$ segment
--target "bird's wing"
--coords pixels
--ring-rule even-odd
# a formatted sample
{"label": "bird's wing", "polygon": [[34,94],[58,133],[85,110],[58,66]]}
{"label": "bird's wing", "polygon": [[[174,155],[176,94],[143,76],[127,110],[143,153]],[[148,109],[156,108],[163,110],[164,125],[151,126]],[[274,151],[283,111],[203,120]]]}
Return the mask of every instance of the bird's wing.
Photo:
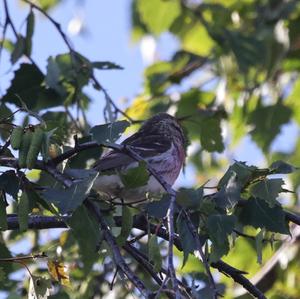
{"label": "bird's wing", "polygon": [[[153,135],[143,136],[143,134],[136,133],[130,137],[124,140],[122,144],[130,145],[133,150],[142,157],[146,159],[150,157],[166,151],[171,147],[171,141],[168,139],[160,140],[162,139],[160,135]],[[125,153],[119,152],[115,150],[112,150],[95,163],[94,168],[98,171],[107,171],[115,169],[120,169],[125,167],[134,162],[135,160]]]}

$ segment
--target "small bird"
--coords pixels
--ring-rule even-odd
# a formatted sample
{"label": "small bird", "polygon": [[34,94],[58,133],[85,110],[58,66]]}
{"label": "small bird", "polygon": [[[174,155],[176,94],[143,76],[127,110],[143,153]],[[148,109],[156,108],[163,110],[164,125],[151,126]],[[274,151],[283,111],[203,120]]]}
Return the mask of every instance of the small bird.
{"label": "small bird", "polygon": [[[179,174],[185,159],[185,144],[186,140],[181,126],[176,118],[166,113],[159,113],[145,122],[137,132],[122,142],[125,145],[130,145],[131,149],[143,158],[154,170],[159,175],[170,185],[173,185]],[[150,174],[147,185],[131,189],[125,188],[122,182],[119,174],[128,171],[128,169],[133,168],[138,166],[138,162],[126,154],[115,150],[111,150],[95,163],[94,169],[101,172],[94,184],[93,189],[100,193],[109,196],[110,199],[118,198],[127,203],[139,202],[145,200],[150,197],[159,195],[164,192],[164,189],[158,181]]]}

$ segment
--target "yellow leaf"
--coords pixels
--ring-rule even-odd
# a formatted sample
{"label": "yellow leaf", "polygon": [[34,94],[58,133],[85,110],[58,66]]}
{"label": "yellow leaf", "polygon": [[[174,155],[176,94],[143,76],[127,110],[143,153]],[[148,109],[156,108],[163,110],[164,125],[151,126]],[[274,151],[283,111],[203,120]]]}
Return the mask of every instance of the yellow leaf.
{"label": "yellow leaf", "polygon": [[198,23],[185,33],[182,39],[182,46],[184,50],[189,51],[198,55],[209,55],[214,44],[214,42],[209,35],[206,30],[204,26]]}
{"label": "yellow leaf", "polygon": [[147,119],[150,115],[149,116],[150,106],[150,101],[144,96],[140,96],[136,98],[135,98],[132,104],[126,111],[127,114],[131,117],[136,120],[143,119]]}
{"label": "yellow leaf", "polygon": [[47,264],[48,265],[48,269],[51,276],[54,280],[59,282],[61,285],[69,287],[71,286],[68,272],[67,271],[67,267],[64,263],[57,261],[49,260]]}

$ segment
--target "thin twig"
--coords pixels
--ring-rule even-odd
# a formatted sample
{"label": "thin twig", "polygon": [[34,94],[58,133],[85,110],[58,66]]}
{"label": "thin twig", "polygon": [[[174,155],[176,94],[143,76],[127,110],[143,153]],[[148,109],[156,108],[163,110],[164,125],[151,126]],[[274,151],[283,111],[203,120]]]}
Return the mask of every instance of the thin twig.
{"label": "thin twig", "polygon": [[187,212],[183,209],[182,209],[185,219],[186,217],[188,227],[193,236],[196,243],[196,248],[195,256],[201,260],[205,268],[206,272],[208,276],[210,288],[211,288],[214,295],[213,295],[215,299],[219,298],[218,297],[218,294],[216,286],[214,281],[213,276],[210,270],[210,266],[209,265],[206,257],[202,249],[202,247],[197,230],[191,220]]}
{"label": "thin twig", "polygon": [[146,287],[142,281],[136,276],[128,266],[125,261],[121,254],[118,246],[112,234],[111,234],[109,226],[106,223],[103,217],[99,208],[95,204],[90,201],[87,201],[87,206],[91,212],[96,216],[97,220],[100,224],[105,239],[110,248],[111,248],[116,266],[120,269],[135,286],[141,293],[146,299],[152,294]]}
{"label": "thin twig", "polygon": [[[211,264],[212,267],[216,269],[220,272],[232,278],[236,282],[241,285],[251,294],[257,298],[265,298],[262,292],[246,278],[242,275],[247,274],[247,272],[239,270],[220,260],[220,261]],[[68,228],[66,223],[70,216],[59,217],[47,216],[42,216],[30,215],[28,223],[29,228],[34,229],[66,228]],[[167,230],[162,225],[158,228],[155,224],[147,223],[147,218],[141,215],[134,217],[133,227],[141,230],[147,232],[149,227],[151,233],[156,233],[156,235],[164,239],[164,240],[168,240],[169,234]],[[19,224],[17,215],[13,214],[7,215],[7,222],[8,230],[15,230],[19,229]],[[178,235],[174,234],[174,244],[179,251],[182,251],[182,245]],[[122,226],[122,217],[117,215],[114,219],[117,226]]]}
{"label": "thin twig", "polygon": [[[136,153],[132,147],[124,145],[125,152],[128,152],[131,157],[138,161],[143,161],[146,163],[148,171],[153,175],[162,186],[169,195],[170,197],[170,202],[169,207],[167,213],[168,229],[169,233],[168,254],[168,269],[171,281],[172,281],[172,285],[176,293],[176,299],[181,297],[180,295],[173,259],[174,259],[173,249],[174,241],[174,215],[176,196],[176,191],[166,182],[162,176],[158,174],[148,162],[143,159],[140,155]],[[166,276],[166,281],[168,278]]]}
{"label": "thin twig", "polygon": [[[35,165],[35,169],[43,170],[47,172],[56,180],[60,182],[65,186],[67,187],[71,187],[73,183],[72,179],[71,179],[64,174],[60,172],[57,168],[50,163],[45,163],[42,161],[36,161]],[[0,166],[12,167],[13,168],[18,169],[19,167],[18,163],[18,159],[10,157],[1,157],[0,160]]]}

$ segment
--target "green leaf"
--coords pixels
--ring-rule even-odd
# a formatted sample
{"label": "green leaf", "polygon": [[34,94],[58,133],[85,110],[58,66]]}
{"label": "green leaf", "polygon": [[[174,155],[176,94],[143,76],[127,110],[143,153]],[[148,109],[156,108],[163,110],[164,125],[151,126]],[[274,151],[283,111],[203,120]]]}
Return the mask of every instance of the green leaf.
{"label": "green leaf", "polygon": [[182,212],[180,213],[178,217],[176,222],[176,226],[180,241],[181,241],[183,252],[183,260],[182,269],[186,263],[188,259],[189,254],[194,252],[195,251],[197,247],[195,239],[190,229],[186,219]]}
{"label": "green leaf", "polygon": [[49,57],[47,61],[48,61],[47,68],[47,73],[45,78],[45,82],[49,87],[53,88],[56,92],[62,96],[66,96],[67,92],[61,83],[62,79],[61,73],[58,65],[54,59],[53,57]]}
{"label": "green leaf", "polygon": [[[0,254],[1,258],[11,258],[12,256],[10,252],[5,243],[4,244],[2,239],[0,242]],[[0,260],[0,266],[7,276],[9,274],[13,271],[13,264],[8,262],[1,262]],[[1,282],[0,284],[1,288],[3,285],[1,284],[5,282]]]}
{"label": "green leaf", "polygon": [[263,151],[267,152],[272,142],[275,138],[280,132],[282,125],[287,124],[291,120],[292,114],[292,110],[286,106],[281,103],[276,103],[278,104],[267,106],[263,106],[259,105],[254,111],[249,114],[248,124],[255,128],[250,132],[252,138]]}
{"label": "green leaf", "polygon": [[[76,155],[68,160],[68,166],[71,168],[76,168],[78,169],[83,168],[87,168],[88,164],[92,161],[96,161],[100,158],[102,151],[103,150],[99,147],[95,147],[95,148],[88,149],[81,152]],[[79,144],[91,141],[91,136],[84,136],[86,137],[78,138],[78,141],[77,139],[78,144]]]}
{"label": "green leaf", "polygon": [[98,172],[91,170],[69,170],[67,173],[77,179],[70,188],[50,188],[40,194],[47,202],[55,204],[58,208],[60,213],[63,214],[76,210],[83,202],[89,193],[92,187],[94,182],[98,175]]}
{"label": "green leaf", "polygon": [[261,66],[265,61],[267,55],[265,46],[263,42],[255,34],[247,36],[241,32],[224,30],[223,34],[227,41],[227,45],[231,50],[235,56],[240,69],[243,72],[248,72],[250,68],[256,65]]}
{"label": "green leaf", "polygon": [[122,206],[122,224],[121,231],[118,237],[117,238],[117,242],[119,246],[120,246],[124,245],[129,235],[130,235],[133,224],[133,215],[130,208],[126,206]]}
{"label": "green leaf", "polygon": [[192,25],[189,29],[184,32],[181,31],[179,34],[181,38],[182,46],[183,49],[192,53],[199,55],[209,55],[211,52],[214,45],[214,41],[213,40],[210,36],[206,29],[201,23],[197,21],[187,25]]}
{"label": "green leaf", "polygon": [[94,126],[90,131],[93,140],[95,140],[99,145],[112,143],[117,140],[130,124],[128,121],[124,120],[120,121],[117,121],[113,123],[109,123],[107,124]]}
{"label": "green leaf", "polygon": [[21,35],[19,35],[16,42],[14,46],[14,49],[11,55],[11,63],[14,64],[18,61],[20,57],[24,54],[25,50],[25,38]]}
{"label": "green leaf", "polygon": [[245,205],[242,209],[238,216],[241,223],[245,225],[250,225],[256,228],[264,228],[269,231],[276,232],[283,234],[289,234],[289,228],[286,221],[284,212],[281,206],[277,204],[273,207],[271,207],[263,200],[256,198],[252,198],[247,201]]}
{"label": "green leaf", "polygon": [[14,77],[11,83],[11,85],[6,92],[6,94],[1,98],[2,102],[12,103],[19,107],[24,108],[20,100],[20,99],[24,102],[29,110],[37,110],[57,106],[62,104],[62,99],[51,89],[47,89],[42,85],[44,80],[44,74],[39,70],[37,66],[30,64],[21,64],[19,69],[14,73]]}
{"label": "green leaf", "polygon": [[101,234],[99,229],[99,225],[95,219],[90,215],[89,216],[88,210],[82,205],[76,209],[71,218],[68,222],[72,230],[71,230],[75,237],[79,245],[79,250],[81,254],[84,265],[84,271],[87,275],[89,273],[93,264],[98,257],[97,249],[102,241]]}
{"label": "green leaf", "polygon": [[17,197],[19,189],[19,183],[20,185],[19,179],[16,175],[15,171],[11,170],[9,170],[0,175],[0,189],[2,189],[7,193],[13,197],[15,199],[17,199]]}
{"label": "green leaf", "polygon": [[297,170],[299,168],[294,166],[283,161],[276,161],[272,163],[270,167],[271,172],[277,174],[288,174],[293,172]]}
{"label": "green leaf", "polygon": [[154,0],[149,1],[147,0],[138,0],[137,3],[137,8],[139,12],[141,19],[150,31],[156,34],[162,33],[168,29],[172,24],[176,18],[180,15],[181,11],[181,7],[179,1],[175,0],[170,1]]}
{"label": "green leaf", "polygon": [[186,208],[196,209],[200,207],[203,197],[203,187],[200,188],[196,189],[194,189],[180,188],[176,196],[176,202],[182,206]]}
{"label": "green leaf", "polygon": [[31,55],[32,45],[32,38],[34,30],[34,23],[35,23],[33,10],[31,9],[29,14],[27,18],[26,36],[25,41],[25,53],[28,57],[29,56]]}
{"label": "green leaf", "polygon": [[149,173],[148,173],[146,164],[144,161],[140,161],[137,167],[132,168],[128,169],[125,174],[122,172],[120,176],[122,182],[126,188],[135,188],[146,185],[148,181],[149,177]]}
{"label": "green leaf", "polygon": [[3,195],[1,195],[0,198],[0,231],[4,231],[7,230],[8,226],[7,225],[7,215],[6,210],[7,204],[5,200]]}
{"label": "green leaf", "polygon": [[166,194],[164,195],[163,195],[162,199],[158,201],[154,201],[147,204],[145,208],[147,214],[158,219],[163,219],[166,215],[169,208],[170,202],[170,196]]}
{"label": "green leaf", "polygon": [[250,188],[250,192],[252,196],[265,200],[269,205],[270,207],[274,207],[277,203],[276,199],[278,195],[282,190],[282,186],[285,182],[281,179],[265,179],[251,185]]}
{"label": "green leaf", "polygon": [[221,179],[218,184],[218,188],[224,187],[228,184],[231,179],[233,174],[235,174],[237,180],[242,187],[246,185],[253,177],[255,178],[257,173],[257,175],[261,175],[261,172],[257,167],[253,166],[247,166],[245,162],[237,161],[234,164],[229,167],[225,174]]}
{"label": "green leaf", "polygon": [[106,61],[96,61],[98,62],[93,62],[91,63],[92,67],[98,69],[103,70],[118,69],[122,70],[125,69],[121,66],[112,62]]}
{"label": "green leaf", "polygon": [[47,299],[50,295],[50,290],[52,286],[51,283],[51,279],[47,279],[43,277],[39,277],[31,274],[30,279],[28,294],[28,298],[31,299]]}
{"label": "green leaf", "polygon": [[158,242],[158,239],[156,235],[151,235],[148,242],[148,255],[150,262],[154,263],[153,271],[158,272],[161,270],[162,266],[162,259]]}
{"label": "green leaf", "polygon": [[19,228],[22,233],[28,229],[28,222],[30,209],[29,206],[30,202],[29,201],[28,194],[24,191],[23,190],[22,194],[19,199],[18,208],[18,214]]}
{"label": "green leaf", "polygon": [[257,235],[256,235],[255,239],[255,243],[257,255],[257,262],[260,264],[262,264],[262,255],[263,243],[264,233],[264,229],[261,229]]}
{"label": "green leaf", "polygon": [[218,206],[222,208],[227,208],[232,209],[230,208],[236,207],[235,206],[241,198],[241,191],[242,187],[241,183],[238,178],[238,176],[236,172],[232,170],[229,171],[228,174],[232,173],[228,180],[226,184],[227,185],[223,185],[220,191],[218,191],[214,197],[217,205]]}
{"label": "green leaf", "polygon": [[189,136],[193,140],[198,139],[201,143],[202,148],[207,151],[211,152],[215,151],[220,152],[224,151],[224,146],[221,125],[221,120],[227,117],[224,109],[221,108],[217,110],[205,109],[214,103],[215,96],[213,93],[200,91],[197,89],[192,89],[185,93],[181,94],[181,98],[178,103],[176,117],[184,117],[189,116],[186,126]]}
{"label": "green leaf", "polygon": [[227,216],[229,215],[210,215],[207,220],[207,228],[209,235],[209,237],[212,242],[212,252],[210,256],[210,260],[214,262],[219,260],[222,256],[228,253],[229,249],[228,235],[231,233],[234,228],[237,218],[233,215]]}
{"label": "green leaf", "polygon": [[4,281],[6,277],[5,273],[2,267],[0,267],[0,281]]}

